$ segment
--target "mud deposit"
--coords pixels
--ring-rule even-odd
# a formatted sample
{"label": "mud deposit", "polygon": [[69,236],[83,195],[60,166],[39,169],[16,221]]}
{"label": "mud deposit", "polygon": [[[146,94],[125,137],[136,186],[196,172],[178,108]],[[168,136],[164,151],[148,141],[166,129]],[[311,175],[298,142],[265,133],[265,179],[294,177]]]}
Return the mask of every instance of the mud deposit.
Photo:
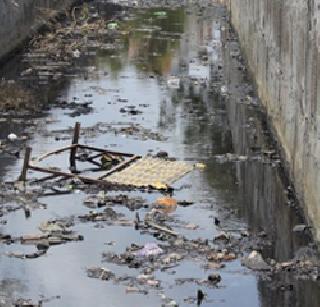
{"label": "mud deposit", "polygon": [[[95,1],[88,7],[81,7],[70,17],[58,20],[31,41],[27,49],[2,68],[0,135],[1,139],[0,260],[0,305],[95,306],[320,306],[318,256],[307,224],[294,198],[294,188],[287,183],[277,149],[242,59],[237,39],[229,24],[225,8],[207,3],[186,6],[122,8]],[[80,143],[117,151],[144,155],[170,156],[199,166],[173,185],[172,199],[164,193],[146,190],[109,190],[75,180],[56,178],[42,182],[40,173],[29,172],[26,184],[16,181],[20,174],[25,146],[32,146],[34,157],[71,143],[73,127],[76,121],[81,122]],[[69,169],[68,156],[51,156],[46,165],[58,169]],[[87,152],[79,152],[78,170],[86,174],[98,170],[85,159]]]}

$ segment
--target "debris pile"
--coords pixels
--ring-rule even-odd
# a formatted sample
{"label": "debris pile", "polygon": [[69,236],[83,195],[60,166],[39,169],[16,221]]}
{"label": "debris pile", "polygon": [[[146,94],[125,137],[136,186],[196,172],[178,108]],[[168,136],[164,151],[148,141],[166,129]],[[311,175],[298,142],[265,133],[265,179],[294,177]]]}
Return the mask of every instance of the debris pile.
{"label": "debris pile", "polygon": [[84,236],[75,234],[74,231],[70,230],[69,228],[74,225],[73,219],[61,219],[57,220],[51,220],[40,224],[39,228],[42,234],[30,235],[25,235],[18,237],[13,237],[9,235],[1,235],[1,241],[10,244],[19,243],[22,245],[31,245],[35,246],[36,250],[35,252],[29,253],[11,252],[7,253],[7,256],[16,258],[25,259],[31,259],[38,258],[47,254],[48,249],[52,246],[59,245],[69,242],[82,241],[84,240]]}
{"label": "debris pile", "polygon": [[[106,134],[123,135],[128,137],[132,137],[139,140],[144,140],[165,141],[167,138],[162,135],[158,132],[155,132],[140,125],[141,124],[119,122],[117,123],[107,123],[99,122],[93,126],[89,127],[82,127],[80,135],[84,137],[95,137],[101,134]],[[60,140],[71,139],[71,136],[73,129],[65,129],[61,130],[54,130],[47,134],[47,136],[55,136],[56,140]]]}

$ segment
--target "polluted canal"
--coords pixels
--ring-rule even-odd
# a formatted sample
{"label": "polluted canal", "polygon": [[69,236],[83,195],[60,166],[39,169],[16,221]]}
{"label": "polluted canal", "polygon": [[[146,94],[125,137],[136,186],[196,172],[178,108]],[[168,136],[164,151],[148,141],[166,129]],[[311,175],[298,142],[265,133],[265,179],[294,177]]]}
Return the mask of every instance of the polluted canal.
{"label": "polluted canal", "polygon": [[[286,176],[266,119],[249,78],[236,36],[230,27],[225,9],[221,5],[209,3],[162,6],[120,7],[99,0],[72,10],[71,16],[59,16],[29,42],[27,48],[4,65],[1,71],[1,185],[0,306],[195,306],[319,306],[319,267],[314,243]],[[79,142],[84,146],[76,150],[76,166],[69,169],[69,155],[64,152],[51,155],[42,161],[42,166],[53,172],[72,172],[77,175],[98,177],[123,162],[120,157],[104,154],[97,155],[94,161],[92,147],[145,157],[159,162],[159,178],[152,178],[153,184],[141,186],[145,175],[119,176],[114,172],[114,179],[130,183],[130,187],[123,185],[108,186],[55,175],[40,181],[47,175],[28,168],[26,182],[19,181],[26,146],[32,147],[31,162],[46,153],[71,144],[76,121],[81,124]],[[162,183],[160,170],[172,162],[172,187]],[[184,171],[174,173],[178,166],[185,167]]]}

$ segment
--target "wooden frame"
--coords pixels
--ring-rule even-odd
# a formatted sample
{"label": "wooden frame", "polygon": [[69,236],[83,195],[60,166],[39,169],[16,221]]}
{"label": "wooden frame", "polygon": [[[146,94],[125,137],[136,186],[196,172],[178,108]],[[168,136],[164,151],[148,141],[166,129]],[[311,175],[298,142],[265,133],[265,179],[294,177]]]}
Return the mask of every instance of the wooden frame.
{"label": "wooden frame", "polygon": [[[141,158],[142,157],[133,154],[111,151],[104,149],[85,145],[79,144],[80,130],[80,123],[76,122],[74,130],[74,134],[72,140],[72,145],[60,148],[42,155],[33,162],[30,161],[32,150],[30,147],[26,148],[23,166],[21,173],[19,177],[19,181],[26,181],[28,169],[39,172],[49,174],[49,175],[36,181],[38,182],[48,180],[57,177],[71,178],[78,179],[86,183],[108,186],[115,186],[124,187],[121,185],[109,182],[104,179],[115,172],[120,171],[126,167],[131,163]],[[87,161],[98,166],[102,166],[97,162],[93,160],[105,154],[118,157],[123,157],[128,159],[117,165],[98,178],[93,178],[88,176],[84,176],[76,172],[77,149],[89,149],[98,153],[92,157],[89,157]],[[40,166],[36,164],[53,155],[61,153],[66,151],[70,151],[69,162],[70,160],[70,168],[71,172],[57,170]]]}
{"label": "wooden frame", "polygon": [[[80,130],[80,123],[76,121],[71,145],[60,148],[42,155],[31,162],[31,155],[32,149],[29,147],[26,148],[23,166],[19,179],[21,181],[26,181],[28,169],[38,172],[49,174],[42,178],[34,180],[34,182],[41,182],[59,177],[72,179],[77,179],[85,183],[93,184],[106,187],[118,189],[125,189],[129,190],[134,189],[144,189],[162,191],[171,193],[173,190],[164,178],[164,184],[154,183],[154,179],[151,175],[150,184],[148,180],[143,181],[135,180],[115,180],[113,175],[114,173],[123,171],[123,173],[130,172],[128,167],[132,165],[133,168],[140,163],[147,163],[147,167],[149,162],[144,162],[146,158],[129,153],[117,152],[91,146],[79,144]],[[97,178],[83,175],[77,171],[76,162],[84,157],[78,157],[77,154],[78,149],[86,149],[91,151],[90,155],[85,157],[83,161],[91,163],[98,167],[98,169],[90,169],[90,171],[102,171],[103,163],[94,160],[104,155],[108,155],[112,164],[113,159],[116,157],[126,158],[113,167],[112,165],[110,170],[105,170],[103,175]],[[69,151],[70,172],[48,167],[44,167],[36,164],[53,155],[62,153],[68,151]],[[182,170],[182,173],[178,176],[176,180],[191,170],[192,169]],[[163,169],[169,168],[163,164]],[[137,175],[142,176],[137,169]],[[165,160],[164,163],[173,163],[175,162],[169,162]],[[108,181],[108,176],[112,177]],[[161,171],[158,176],[161,177]],[[160,158],[153,158],[156,160]],[[132,175],[125,175],[130,177]]]}

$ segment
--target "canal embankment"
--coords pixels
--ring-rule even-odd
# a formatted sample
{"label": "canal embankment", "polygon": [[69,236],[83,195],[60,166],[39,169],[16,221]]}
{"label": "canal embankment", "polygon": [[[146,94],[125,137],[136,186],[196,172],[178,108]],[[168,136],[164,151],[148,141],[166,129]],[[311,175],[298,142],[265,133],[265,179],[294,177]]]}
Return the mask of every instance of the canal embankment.
{"label": "canal embankment", "polygon": [[76,1],[68,0],[55,0],[51,1],[43,0],[2,0],[0,3],[0,59],[8,55],[19,47],[29,38],[34,34],[45,24],[59,12],[65,9]]}
{"label": "canal embankment", "polygon": [[[272,135],[265,123],[265,116],[243,63],[238,40],[227,19],[225,8],[205,1],[183,7],[170,5],[153,7],[121,8],[110,18],[107,3],[96,0],[90,4],[88,21],[80,17],[74,25],[69,15],[62,23],[58,22],[45,33],[36,34],[23,51],[0,69],[1,84],[10,88],[0,98],[19,102],[16,108],[1,103],[0,136],[0,286],[1,305],[60,306],[181,306],[222,304],[228,306],[319,306],[320,265],[317,251],[308,231],[299,227],[306,223],[295,200],[289,197],[287,183],[283,180],[282,163],[275,148]],[[46,155],[58,148],[71,145],[74,125],[81,122],[80,143],[89,146],[77,151],[76,170],[78,174],[94,176],[110,171],[105,157],[96,156],[89,147],[105,148],[104,152],[133,153],[140,156],[162,157],[163,161],[181,161],[194,166],[193,171],[173,184],[171,191],[161,190],[124,188],[92,184],[78,178],[48,177],[29,169],[24,183],[20,176],[26,148],[32,147],[32,162],[56,171],[73,171],[68,154]],[[33,107],[26,99],[27,92]]]}
{"label": "canal embankment", "polygon": [[319,127],[320,119],[319,96],[319,16],[318,9],[319,1],[288,0],[280,1],[226,0],[225,2],[230,12],[232,23],[237,32],[251,73],[256,83],[259,96],[266,110],[281,145],[290,175],[294,182],[297,196],[303,204],[308,217],[313,224],[315,236],[319,241],[320,235],[320,214],[318,207],[320,200],[319,186],[320,170],[320,158]]}

